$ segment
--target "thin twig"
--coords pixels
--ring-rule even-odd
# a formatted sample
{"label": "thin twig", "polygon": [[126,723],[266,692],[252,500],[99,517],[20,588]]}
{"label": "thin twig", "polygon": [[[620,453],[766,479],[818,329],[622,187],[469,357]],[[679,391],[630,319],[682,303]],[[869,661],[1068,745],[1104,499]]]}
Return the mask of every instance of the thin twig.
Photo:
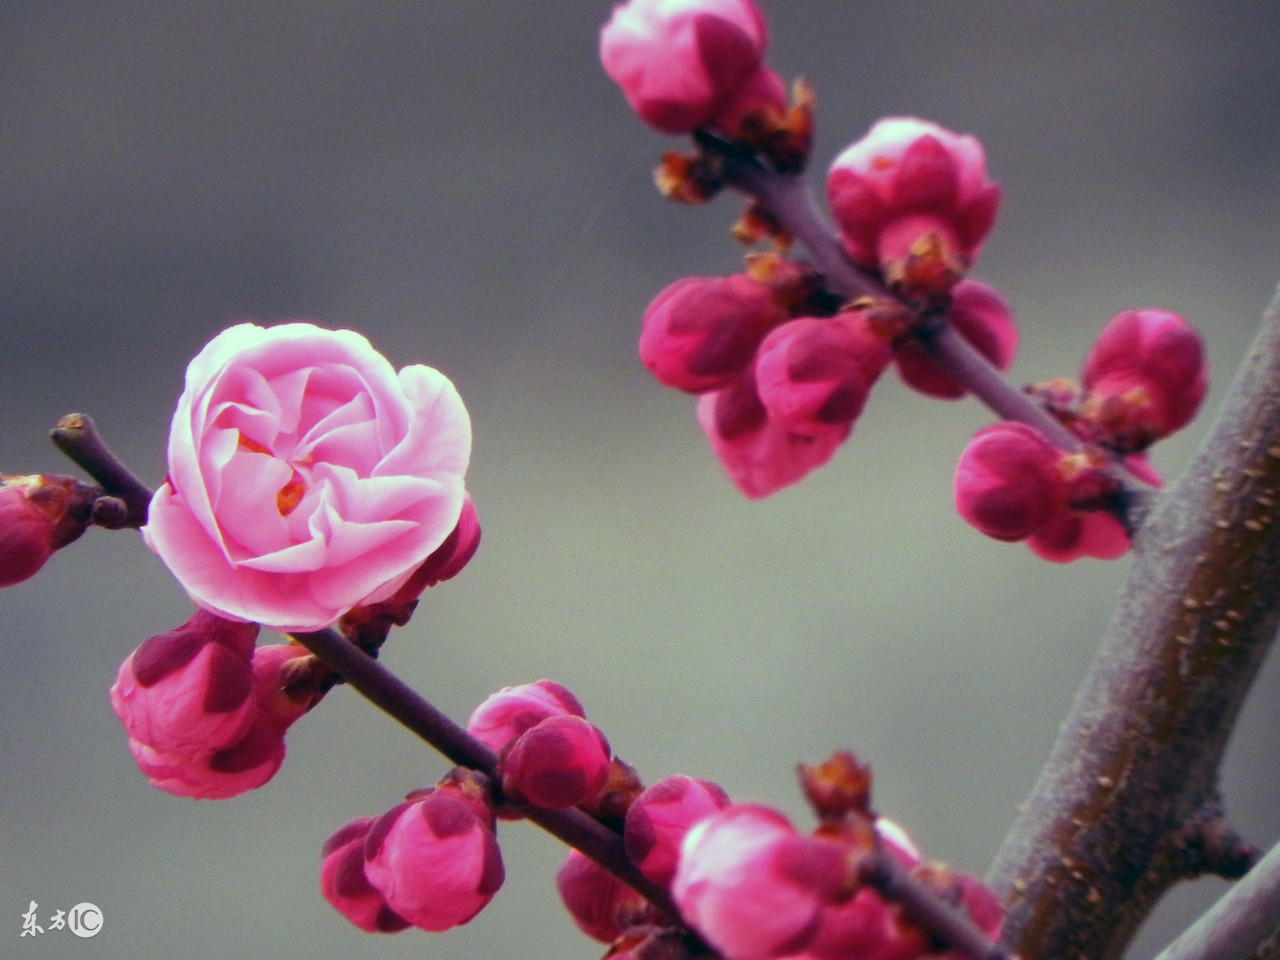
{"label": "thin twig", "polygon": [[1246,960],[1263,955],[1270,941],[1280,934],[1280,844],[1271,850],[1245,877],[1231,888],[1203,915],[1158,956],[1155,960]]}
{"label": "thin twig", "polygon": [[89,474],[109,496],[117,498],[126,508],[125,517],[111,517],[114,527],[142,527],[146,522],[152,491],[136,477],[106,445],[91,418],[87,414],[74,413],[62,417],[50,433],[51,440],[60,451]]}

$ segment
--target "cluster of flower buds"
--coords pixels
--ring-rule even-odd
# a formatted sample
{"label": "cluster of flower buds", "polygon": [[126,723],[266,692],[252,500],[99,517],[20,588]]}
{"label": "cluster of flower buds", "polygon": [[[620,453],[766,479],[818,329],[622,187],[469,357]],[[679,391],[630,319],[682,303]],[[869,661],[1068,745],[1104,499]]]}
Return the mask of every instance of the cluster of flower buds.
{"label": "cluster of flower buds", "polygon": [[[729,277],[687,277],[662,290],[645,313],[639,348],[644,365],[665,385],[700,395],[697,418],[730,479],[749,497],[761,498],[798,481],[828,460],[849,435],[879,375],[893,361],[906,384],[932,397],[955,399],[966,389],[935,362],[924,345],[940,326],[949,324],[996,368],[1007,369],[1017,347],[1017,331],[1008,307],[994,290],[964,278],[994,221],[1001,191],[988,177],[979,141],[911,117],[881,121],[837,158],[828,177],[828,201],[839,232],[835,244],[880,297],[841,295],[819,268],[774,254],[749,257],[746,271]],[[669,156],[658,176],[665,193],[680,199],[703,199],[721,185],[713,176],[717,156],[747,156],[774,175],[795,173],[748,132],[727,122],[714,104],[734,102],[746,68],[730,77],[719,44],[754,39],[751,70],[759,70],[766,34],[763,17],[750,0],[633,0],[617,8],[602,33],[601,54],[605,67],[641,118],[667,133],[703,132],[713,138],[698,140],[701,160],[678,165]],[[756,202],[735,230],[741,240],[772,238],[785,248],[790,238],[777,213]]]}
{"label": "cluster of flower buds", "polygon": [[[1011,365],[1019,336],[1008,307],[995,291],[966,277],[996,220],[1002,190],[988,175],[983,146],[977,139],[910,116],[885,118],[837,156],[828,172],[825,192],[835,231],[821,222],[793,184],[803,164],[788,166],[729,118],[743,91],[764,88],[745,79],[760,71],[768,29],[752,0],[633,0],[616,8],[600,39],[603,64],[641,118],[668,134],[693,133],[698,155],[665,162],[657,177],[664,194],[696,202],[731,184],[752,198],[734,233],[742,241],[772,239],[783,253],[749,259],[746,272],[725,278],[681,278],[657,296],[645,313],[639,355],[660,383],[699,395],[697,419],[728,476],[748,497],[766,497],[826,463],[849,434],[881,372],[894,362],[904,383],[927,396],[953,400],[973,389],[1010,421],[975,436],[955,474],[955,503],[962,516],[981,531],[1001,540],[1025,540],[1042,558],[1117,557],[1130,546],[1125,517],[1133,482],[1160,483],[1142,456],[1149,446],[1189,422],[1206,391],[1203,351],[1199,335],[1177,315],[1159,310],[1127,310],[1109,324],[1084,364],[1080,387],[1059,380],[1018,391],[996,374]],[[812,264],[783,259],[794,234],[802,238],[815,259]],[[1052,439],[1031,424],[1044,423],[1040,406],[1064,426]],[[802,108],[812,136],[812,93],[806,89]]]}
{"label": "cluster of flower buds", "polygon": [[[731,480],[749,497],[763,497],[797,481],[828,460],[850,434],[879,375],[894,362],[904,382],[925,395],[953,400],[965,390],[930,359],[912,333],[913,315],[897,301],[864,299],[842,307],[824,291],[814,271],[773,253],[748,256],[746,272],[726,277],[683,278],[660,293],[646,310],[640,342],[640,358],[662,384],[699,395],[698,420]],[[1008,367],[1016,348],[1017,331],[1007,307],[994,290],[968,279],[953,287],[945,318],[958,332],[997,367]]]}
{"label": "cluster of flower buds", "polygon": [[[273,777],[285,758],[285,731],[323,696],[338,678],[298,643],[255,646],[260,627],[256,623],[230,620],[200,609],[185,625],[145,640],[123,663],[110,693],[111,704],[129,735],[129,745],[141,770],[155,787],[177,795],[214,799],[227,798],[261,786]],[[481,529],[469,494],[452,534],[385,600],[353,608],[337,624],[347,638],[370,654],[379,648],[393,625],[407,624],[424,590],[456,575],[476,553]]]}
{"label": "cluster of flower buds", "polygon": [[803,835],[779,810],[752,804],[730,804],[692,826],[686,833],[671,890],[683,916],[726,960],[911,960],[939,955],[932,937],[880,893],[871,878],[898,869],[929,890],[937,900],[964,914],[989,940],[998,937],[1003,915],[993,894],[974,878],[937,864],[925,864],[909,838],[896,824],[875,816],[870,809],[870,773],[849,754],[841,752],[822,765],[801,765],[802,786],[820,821],[813,833]]}
{"label": "cluster of flower buds", "polygon": [[503,870],[494,832],[497,819],[516,819],[531,808],[578,809],[620,833],[625,861],[672,902],[680,915],[675,918],[605,867],[573,849],[555,878],[557,889],[574,922],[587,935],[610,946],[609,958],[687,960],[717,956],[729,960],[913,960],[937,955],[937,941],[897,904],[879,894],[876,879],[896,870],[924,887],[942,909],[959,909],[989,939],[998,934],[1003,916],[992,894],[971,877],[923,861],[905,832],[870,809],[870,771],[845,752],[820,765],[801,767],[802,786],[820,822],[811,835],[802,835],[779,811],[752,804],[734,804],[721,786],[679,774],[644,787],[631,768],[612,757],[605,737],[585,719],[581,702],[561,685],[544,680],[502,689],[485,700],[471,715],[467,731],[499,757],[492,776],[456,768],[430,790],[419,791],[381,817],[356,820],[339,829],[324,846],[321,885],[325,898],[357,927],[372,932],[395,932],[411,926],[439,931],[468,922],[488,903],[502,882]]}
{"label": "cluster of flower buds", "polygon": [[201,609],[184,625],[145,640],[122,664],[110,693],[111,705],[129,734],[129,745],[141,770],[155,787],[176,795],[203,798],[227,798],[261,786],[275,774],[285,758],[284,734],[319,699],[332,680],[305,649],[295,644],[255,646],[258,624],[228,621]]}
{"label": "cluster of flower buds", "polygon": [[980,431],[962,454],[954,478],[955,504],[962,517],[981,532],[1003,541],[1025,541],[1038,556],[1061,563],[1085,556],[1110,559],[1126,553],[1131,541],[1119,519],[1124,505],[1124,475],[1157,486],[1161,479],[1142,457],[1151,444],[1185,426],[1197,410],[1206,390],[1206,367],[1200,335],[1178,315],[1161,310],[1147,309],[1121,312],[1102,331],[1082,366],[1081,387],[1062,379],[1030,387],[1030,392],[1081,441],[1078,451],[1057,449],[1041,432],[1020,423],[1001,423]]}

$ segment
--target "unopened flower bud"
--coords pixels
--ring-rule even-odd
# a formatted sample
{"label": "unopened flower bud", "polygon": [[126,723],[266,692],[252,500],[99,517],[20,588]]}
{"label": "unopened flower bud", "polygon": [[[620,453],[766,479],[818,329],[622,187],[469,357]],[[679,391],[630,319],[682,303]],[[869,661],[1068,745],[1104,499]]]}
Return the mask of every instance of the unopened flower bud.
{"label": "unopened flower bud", "polygon": [[38,475],[0,476],[0,588],[20,583],[35,575],[55,551],[79,537],[89,521],[93,504],[91,490],[70,477]]}
{"label": "unopened flower bud", "polygon": [[1008,542],[1023,540],[1046,524],[1055,508],[1058,462],[1062,454],[1038,432],[1025,424],[1007,422],[993,425],[978,432],[963,453],[956,470],[954,482],[955,504],[958,512],[970,524],[989,537]]}
{"label": "unopened flower bud", "polygon": [[815,438],[834,433],[847,437],[848,429],[861,413],[873,384],[888,364],[891,356],[889,345],[860,312],[854,312],[827,319],[804,317],[792,320],[773,330],[763,341],[757,355],[755,373],[758,395],[771,420],[794,434]]}
{"label": "unopened flower bud", "polygon": [[638,350],[643,363],[662,384],[696,394],[724,386],[748,366],[765,334],[787,317],[770,287],[745,273],[722,278],[687,277],[677,281],[659,293],[645,312]]}
{"label": "unopened flower bud", "polygon": [[110,693],[111,703],[131,739],[162,753],[212,752],[235,743],[248,729],[254,711],[252,656],[258,625],[232,622],[199,609],[185,625],[147,639],[123,662]]}
{"label": "unopened flower bud", "polygon": [[583,717],[586,713],[577,698],[564,687],[549,680],[542,680],[531,683],[505,688],[491,695],[473,711],[467,723],[468,732],[496,753],[500,753],[508,742],[548,717],[569,715]]}
{"label": "unopened flower bud", "polygon": [[391,910],[418,928],[440,932],[467,923],[490,901],[504,880],[504,869],[494,833],[492,813],[479,798],[462,789],[440,787],[392,809],[375,823],[365,839],[365,876]]}
{"label": "unopened flower bud", "polygon": [[1089,463],[1086,454],[1067,455],[1055,448],[1039,432],[1024,424],[1004,421],[979,431],[961,456],[954,478],[955,508],[967,522],[990,537],[1005,541],[1025,540],[1034,553],[1053,562],[1066,562],[1086,556],[1112,560],[1127,551],[1130,544],[1127,533],[1105,506],[1117,482]]}
{"label": "unopened flower bud", "polygon": [[515,738],[503,752],[500,768],[502,791],[509,799],[551,809],[561,809],[576,806],[595,797],[605,785],[609,777],[611,751],[608,742],[596,727],[581,717],[568,715],[548,717]]}
{"label": "unopened flower bud", "polygon": [[1097,339],[1082,368],[1082,382],[1087,393],[1081,407],[1081,416],[1090,423],[1096,441],[1122,454],[1137,452],[1186,425],[1195,414],[1208,386],[1202,339],[1197,331],[1178,315],[1158,309],[1126,310],[1113,318]]}
{"label": "unopened flower bud", "polygon": [[822,920],[823,911],[844,885],[847,871],[844,852],[838,844],[799,835],[784,816],[768,808],[750,805],[732,805],[695,825],[686,836],[671,891],[682,916],[729,960],[771,960],[804,950]]}
{"label": "unopened flower bud", "polygon": [[344,825],[327,840],[322,848],[321,885],[322,894],[331,905],[354,925],[368,932],[397,932],[410,926],[409,922],[390,909],[379,891],[369,884],[364,872],[364,842],[376,819],[370,817],[356,820]]}
{"label": "unopened flower bud", "polygon": [[815,437],[795,433],[770,418],[757,392],[754,371],[750,369],[722,389],[704,394],[698,399],[697,418],[725,472],[742,493],[754,499],[766,497],[800,480],[813,470],[827,463],[852,429],[851,422]]}
{"label": "unopened flower bud", "polygon": [[654,918],[655,910],[646,899],[577,850],[571,850],[556,877],[556,885],[562,901],[582,933],[602,942],[611,943],[630,928]]}
{"label": "unopened flower bud", "polygon": [[888,118],[877,122],[863,138],[846,149],[834,161],[827,182],[828,200],[847,253],[860,266],[882,272],[891,283],[900,279],[911,257],[927,253],[936,242],[936,255],[959,276],[968,268],[994,222],[1000,196],[999,187],[987,178],[983,148],[976,138],[956,134],[927,121],[910,118]]}
{"label": "unopened flower bud", "polygon": [[[1018,341],[1018,331],[1010,309],[995,290],[979,282],[965,279],[953,287],[947,319],[957,332],[998,369],[1007,370],[1013,361]],[[932,361],[914,340],[908,339],[894,349],[894,357],[902,380],[909,386],[926,395],[941,399],[957,399],[965,395],[966,390]]]}
{"label": "unopened flower bud", "polygon": [[751,0],[631,0],[616,7],[610,20],[601,32],[600,57],[606,72],[621,88],[633,110],[646,122],[664,133],[686,134],[710,122],[717,109],[737,94],[761,65],[767,42],[767,28],[764,18]]}
{"label": "unopened flower bud", "polygon": [[684,837],[694,825],[731,804],[728,795],[717,784],[681,775],[673,775],[654,783],[638,796],[627,811],[624,832],[624,847],[628,857],[648,879],[663,886],[669,884],[675,873]]}

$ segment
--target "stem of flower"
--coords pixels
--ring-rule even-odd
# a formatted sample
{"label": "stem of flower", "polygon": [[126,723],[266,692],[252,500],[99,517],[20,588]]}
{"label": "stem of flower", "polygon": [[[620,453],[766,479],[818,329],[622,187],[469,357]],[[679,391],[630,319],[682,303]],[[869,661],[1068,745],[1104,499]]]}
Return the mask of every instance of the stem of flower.
{"label": "stem of flower", "polygon": [[107,495],[117,498],[125,507],[125,516],[112,515],[104,526],[138,528],[145,524],[153,492],[133,474],[105,444],[90,417],[86,414],[74,413],[62,417],[50,433],[51,440],[60,451],[89,474],[103,489]]}

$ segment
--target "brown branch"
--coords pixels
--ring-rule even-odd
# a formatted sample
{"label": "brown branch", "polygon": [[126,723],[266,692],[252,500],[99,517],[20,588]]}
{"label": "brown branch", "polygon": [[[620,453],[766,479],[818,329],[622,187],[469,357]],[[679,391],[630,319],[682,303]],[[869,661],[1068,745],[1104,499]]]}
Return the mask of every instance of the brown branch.
{"label": "brown branch", "polygon": [[1158,956],[1155,960],[1262,960],[1275,956],[1280,935],[1280,846],[1276,846],[1238,883],[1225,894],[1191,927]]}
{"label": "brown branch", "polygon": [[99,525],[111,527],[142,527],[146,522],[152,491],[133,474],[106,445],[97,431],[92,419],[87,414],[73,413],[62,417],[50,433],[50,438],[60,451],[89,474],[103,489],[106,494],[124,504],[123,516],[113,505],[102,508],[107,515],[97,521]]}
{"label": "brown branch", "polygon": [[1095,660],[1041,776],[993,864],[988,880],[1008,908],[1004,944],[1028,960],[1115,960],[1161,894],[1197,864],[1187,847],[1188,830],[1217,797],[1217,780],[1226,740],[1280,621],[1280,335],[1280,294],[1276,296],[1214,426],[1184,478],[1155,502],[1135,539],[1135,559],[1129,581]]}

